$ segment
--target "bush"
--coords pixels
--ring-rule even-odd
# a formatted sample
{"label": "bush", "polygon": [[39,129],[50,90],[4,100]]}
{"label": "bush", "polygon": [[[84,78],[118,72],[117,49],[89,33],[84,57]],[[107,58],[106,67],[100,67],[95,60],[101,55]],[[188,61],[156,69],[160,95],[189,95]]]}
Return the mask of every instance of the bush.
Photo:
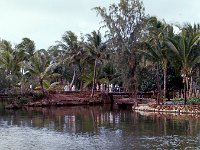
{"label": "bush", "polygon": [[44,97],[43,93],[39,92],[35,93],[33,93],[32,97],[34,102],[35,101],[36,101],[43,98]]}
{"label": "bush", "polygon": [[28,103],[30,100],[30,98],[26,97],[22,97],[18,98],[16,102],[17,104],[17,105],[21,106]]}
{"label": "bush", "polygon": [[200,104],[200,98],[198,97],[192,97],[188,99],[188,104],[194,104],[192,105],[196,104]]}
{"label": "bush", "polygon": [[184,99],[182,98],[175,98],[174,101],[184,101]]}
{"label": "bush", "polygon": [[176,98],[173,100],[173,104],[176,105],[183,104],[184,103],[184,99],[182,98]]}

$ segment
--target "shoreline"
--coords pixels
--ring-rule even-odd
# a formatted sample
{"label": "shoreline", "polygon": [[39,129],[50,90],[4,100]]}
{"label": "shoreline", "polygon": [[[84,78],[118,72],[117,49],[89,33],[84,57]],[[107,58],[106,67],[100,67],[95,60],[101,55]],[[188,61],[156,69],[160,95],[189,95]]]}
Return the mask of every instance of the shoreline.
{"label": "shoreline", "polygon": [[78,93],[72,92],[74,93],[65,93],[67,94],[59,93],[52,93],[40,99],[38,99],[34,101],[27,101],[26,103],[22,104],[21,105],[17,103],[17,100],[14,100],[12,103],[8,103],[5,107],[7,109],[20,109],[24,107],[44,107],[59,106],[57,107],[66,106],[71,106],[88,105],[99,105],[104,103],[106,102],[102,99],[102,95],[98,93],[95,94],[93,98],[90,97],[90,93],[89,92],[85,92],[81,93],[82,92],[76,92]]}
{"label": "shoreline", "polygon": [[137,111],[150,112],[157,112],[155,113],[160,112],[168,113],[185,114],[200,114],[200,105],[159,105],[153,104],[155,105],[141,104],[137,105],[139,106],[134,106],[132,107],[133,111]]}

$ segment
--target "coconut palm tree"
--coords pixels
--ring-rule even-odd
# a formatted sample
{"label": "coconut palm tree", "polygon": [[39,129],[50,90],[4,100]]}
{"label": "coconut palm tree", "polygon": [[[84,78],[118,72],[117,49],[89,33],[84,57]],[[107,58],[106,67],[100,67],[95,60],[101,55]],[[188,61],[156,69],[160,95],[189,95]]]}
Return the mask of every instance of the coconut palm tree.
{"label": "coconut palm tree", "polygon": [[77,69],[78,67],[78,72],[81,74],[79,75],[80,77],[83,70],[83,63],[82,61],[85,53],[83,48],[82,45],[82,41],[79,41],[77,36],[71,31],[66,31],[63,36],[62,35],[61,41],[57,41],[58,45],[57,43],[58,48],[63,51],[64,55],[65,58],[61,61],[63,61],[63,64],[67,65],[73,68],[73,76],[71,80],[71,82],[69,86],[71,90],[71,88],[75,80],[75,78],[77,73]]}
{"label": "coconut palm tree", "polygon": [[161,64],[163,68],[163,77],[164,77],[163,81],[164,89],[163,88],[164,94],[163,92],[164,99],[166,96],[166,82],[167,72],[168,54],[169,49],[166,45],[166,38],[173,36],[173,27],[167,24],[163,21],[164,22],[159,21],[156,17],[152,17],[150,18],[149,18],[147,22],[148,22],[147,26],[149,32],[146,40],[145,41],[147,50],[142,52],[149,57],[152,61],[157,63],[157,65]]}
{"label": "coconut palm tree", "polygon": [[94,63],[93,72],[93,76],[92,89],[91,96],[93,99],[94,93],[96,80],[96,76],[97,64],[102,55],[101,54],[101,50],[105,48],[106,47],[102,46],[102,41],[100,31],[93,31],[92,33],[87,35],[88,43],[87,42],[86,47],[89,51],[88,57],[92,58]]}
{"label": "coconut palm tree", "polygon": [[12,44],[8,41],[3,39],[1,40],[0,41],[0,52],[7,51],[12,52],[13,51],[12,46]]}
{"label": "coconut palm tree", "polygon": [[[87,86],[92,85],[93,87],[93,82],[94,74],[93,70],[89,70],[89,71],[81,76],[81,79],[84,81],[83,88],[89,87]],[[97,83],[104,84],[109,83],[109,79],[102,74],[101,73],[101,68],[96,67],[98,68],[96,70],[96,75],[95,84]]]}
{"label": "coconut palm tree", "polygon": [[[196,33],[200,33],[200,24],[195,24],[192,26],[191,24],[187,23],[183,26],[184,30],[185,28],[186,34],[192,36],[190,35],[195,35]],[[189,89],[189,95],[187,96],[191,97],[192,96],[193,88],[193,76],[197,70],[197,68],[199,67],[195,66],[190,76],[189,87],[188,85]],[[200,50],[199,45],[200,47],[200,42],[198,41],[197,45],[193,48],[197,50],[194,50],[193,55],[199,55]]]}
{"label": "coconut palm tree", "polygon": [[200,32],[188,32],[190,31],[189,29],[191,28],[184,27],[181,29],[181,33],[176,36],[173,38],[169,38],[167,44],[172,52],[173,52],[173,59],[175,60],[171,61],[180,68],[181,72],[181,76],[183,77],[183,81],[185,88],[185,99],[184,103],[186,104],[187,103],[187,99],[186,95],[188,84],[188,80],[196,64],[200,63],[200,56],[199,49],[197,49],[197,44],[199,41],[200,36]]}
{"label": "coconut palm tree", "polygon": [[45,94],[44,87],[44,82],[45,80],[49,80],[53,78],[53,77],[57,77],[58,75],[59,74],[55,73],[54,72],[55,67],[56,69],[57,63],[53,63],[50,58],[49,54],[44,50],[39,50],[41,51],[36,51],[32,57],[31,57],[29,62],[26,64],[26,68],[27,72],[26,73],[30,74],[30,76],[38,82],[41,88],[41,93],[42,91],[43,95]]}
{"label": "coconut palm tree", "polygon": [[9,83],[14,85],[18,82],[19,82],[20,79],[22,75],[22,73],[20,69],[21,69],[22,63],[23,62],[25,58],[25,54],[24,51],[18,51],[15,49],[13,50],[5,50],[1,53],[0,62],[0,69],[5,73],[7,80],[8,78]]}
{"label": "coconut palm tree", "polygon": [[30,57],[34,54],[35,50],[35,45],[34,41],[30,40],[32,39],[27,38],[23,38],[21,43],[20,43],[16,45],[16,49],[20,50],[24,50],[29,56]]}

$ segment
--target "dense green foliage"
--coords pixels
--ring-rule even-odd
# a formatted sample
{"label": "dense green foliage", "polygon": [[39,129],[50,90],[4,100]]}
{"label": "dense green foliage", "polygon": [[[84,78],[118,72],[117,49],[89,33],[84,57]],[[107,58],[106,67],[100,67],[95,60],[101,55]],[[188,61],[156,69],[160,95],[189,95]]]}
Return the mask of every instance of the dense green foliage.
{"label": "dense green foliage", "polygon": [[143,4],[140,0],[120,0],[119,4],[111,4],[109,8],[99,7],[93,8],[102,19],[104,29],[105,33],[100,33],[101,30],[94,31],[89,34],[78,36],[71,31],[66,31],[58,41],[47,49],[37,50],[34,41],[28,38],[23,38],[21,42],[14,47],[8,40],[0,40],[0,89],[2,93],[10,92],[15,93],[15,92],[24,93],[40,89],[43,94],[48,90],[55,88],[63,90],[64,85],[68,85],[70,91],[74,84],[77,90],[91,90],[93,94],[97,84],[117,84],[132,92],[137,91],[157,91],[164,94],[159,97],[165,97],[169,91],[182,89],[185,84],[185,90],[190,91],[188,96],[192,96],[193,93],[196,93],[197,88],[195,87],[199,82],[200,42],[199,43],[200,31],[200,25],[196,24],[192,25],[188,24],[179,27],[178,32],[173,31],[174,26],[159,20],[155,17],[150,17],[145,14],[145,10]]}

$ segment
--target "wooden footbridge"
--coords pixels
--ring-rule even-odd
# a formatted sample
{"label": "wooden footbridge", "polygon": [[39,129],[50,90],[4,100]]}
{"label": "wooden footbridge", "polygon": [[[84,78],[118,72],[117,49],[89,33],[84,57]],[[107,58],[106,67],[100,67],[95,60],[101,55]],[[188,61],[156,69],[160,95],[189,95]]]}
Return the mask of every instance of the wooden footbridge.
{"label": "wooden footbridge", "polygon": [[115,103],[113,104],[122,105],[131,105],[131,106],[137,103],[146,103],[150,101],[151,100],[152,100],[156,99],[157,95],[157,93],[149,92],[137,92],[137,94],[132,93],[128,92],[106,92],[108,93],[104,93],[108,98],[112,104]]}

